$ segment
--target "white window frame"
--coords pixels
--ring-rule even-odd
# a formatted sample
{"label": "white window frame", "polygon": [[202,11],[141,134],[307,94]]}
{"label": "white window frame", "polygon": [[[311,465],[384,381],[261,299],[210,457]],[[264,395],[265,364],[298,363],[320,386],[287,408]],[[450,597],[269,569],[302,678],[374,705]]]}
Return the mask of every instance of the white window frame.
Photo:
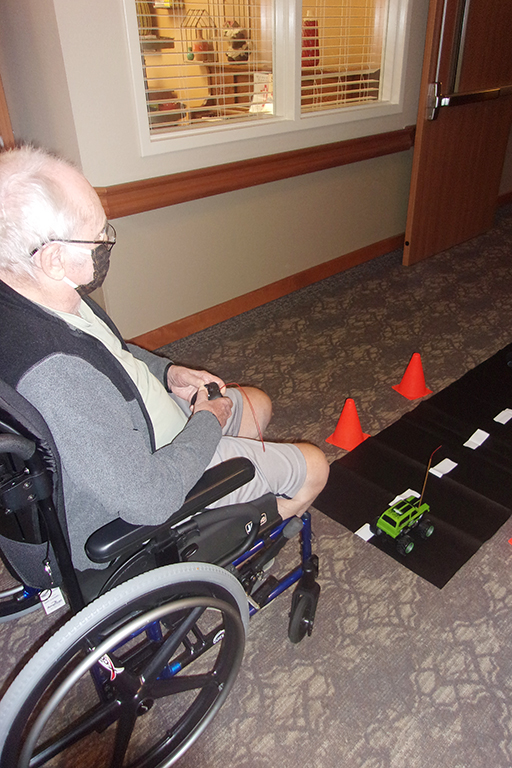
{"label": "white window frame", "polygon": [[[286,134],[297,134],[314,129],[330,129],[335,126],[397,114],[403,110],[405,72],[404,65],[406,48],[408,19],[411,0],[389,0],[389,4],[381,78],[381,95],[380,101],[341,107],[333,110],[301,114],[301,51],[302,19],[300,0],[274,0],[274,38],[279,39],[279,46],[274,45],[274,96],[275,114],[260,120],[238,123],[211,125],[151,136],[148,119],[136,13],[134,0],[123,0],[141,153],[142,157],[223,145],[236,141],[259,139]],[[323,143],[313,139],[312,145]],[[291,50],[295,56],[288,55]]]}

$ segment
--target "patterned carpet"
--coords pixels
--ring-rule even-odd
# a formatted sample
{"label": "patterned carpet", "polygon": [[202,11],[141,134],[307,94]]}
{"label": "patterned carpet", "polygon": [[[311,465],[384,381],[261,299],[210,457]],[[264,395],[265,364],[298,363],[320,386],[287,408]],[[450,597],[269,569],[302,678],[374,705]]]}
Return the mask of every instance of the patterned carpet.
{"label": "patterned carpet", "polygon": [[[322,591],[313,635],[294,647],[286,638],[289,598],[285,595],[253,620],[242,671],[228,701],[208,731],[183,759],[182,766],[257,768],[291,767],[399,768],[504,768],[512,763],[512,653],[510,649],[512,594],[508,567],[512,561],[511,520],[462,568],[441,592],[320,513],[315,512],[314,525]],[[375,434],[417,405],[394,392],[413,353],[420,352],[428,387],[437,392],[511,341],[512,320],[512,207],[501,210],[492,232],[411,268],[402,268],[400,252],[390,254],[164,348],[170,358],[203,366],[231,381],[261,384],[273,398],[275,414],[267,436],[292,439],[302,436],[321,446],[331,460],[344,454],[324,441],[335,427],[346,397],[354,398],[364,433]]]}
{"label": "patterned carpet", "polygon": [[[290,595],[282,596],[252,620],[241,672],[224,707],[205,733],[178,764],[184,768],[303,768],[508,768],[512,763],[512,649],[512,591],[510,577],[512,521],[507,522],[440,591],[320,513],[314,511],[315,552],[320,556],[321,593],[313,635],[294,647],[286,638]],[[331,461],[344,453],[324,441],[334,430],[346,397],[354,398],[364,432],[375,434],[417,405],[394,391],[413,352],[420,352],[427,384],[436,393],[509,342],[512,316],[512,206],[500,210],[490,233],[411,268],[402,268],[400,253],[394,252],[166,347],[161,351],[173,360],[214,370],[227,381],[260,385],[273,397],[275,414],[266,437],[282,439],[306,438],[322,447]],[[10,671],[55,621],[39,612],[2,627],[1,669]],[[279,568],[285,570],[297,557],[291,545],[279,557]],[[84,766],[95,765],[84,756]]]}

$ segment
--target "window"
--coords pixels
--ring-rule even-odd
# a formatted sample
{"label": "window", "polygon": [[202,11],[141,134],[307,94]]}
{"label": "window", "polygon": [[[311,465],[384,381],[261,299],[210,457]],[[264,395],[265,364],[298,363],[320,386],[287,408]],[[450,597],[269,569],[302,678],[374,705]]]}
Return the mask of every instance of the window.
{"label": "window", "polygon": [[[212,143],[234,140],[233,128],[243,131],[239,137],[305,129],[357,119],[383,115],[400,101],[407,0],[303,0],[255,0],[158,0],[151,2],[124,0],[138,101],[139,119],[144,153],[194,146],[192,136],[209,134]],[[174,147],[161,144],[174,138]]]}
{"label": "window", "polygon": [[273,115],[272,88],[272,32],[264,6],[265,0],[241,0],[231,3],[220,0],[188,0],[182,3],[171,0],[163,2],[136,2],[139,40],[144,75],[146,103],[151,134],[157,134],[183,128],[264,118]]}
{"label": "window", "polygon": [[301,99],[302,113],[314,112],[379,100],[380,88],[380,74],[382,63],[382,47],[387,0],[320,0],[313,5],[303,3],[303,14],[301,52]]}

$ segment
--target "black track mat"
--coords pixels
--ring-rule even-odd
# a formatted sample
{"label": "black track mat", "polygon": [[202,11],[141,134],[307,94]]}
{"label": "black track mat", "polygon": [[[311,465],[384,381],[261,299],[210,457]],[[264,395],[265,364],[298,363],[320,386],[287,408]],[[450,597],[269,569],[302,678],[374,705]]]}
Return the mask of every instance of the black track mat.
{"label": "black track mat", "polygon": [[[440,478],[429,472],[424,501],[430,505],[429,517],[435,525],[434,535],[424,542],[414,533],[415,547],[408,556],[399,556],[393,541],[385,537],[372,537],[368,541],[440,589],[501,526],[511,514],[512,498],[512,419],[502,422],[494,420],[496,416],[512,406],[512,368],[506,364],[512,354],[511,344],[432,398],[419,404],[414,410],[331,465],[330,476],[326,487],[315,503],[316,508],[354,532],[359,531],[383,512],[396,496],[410,489],[421,492],[430,455],[436,449],[432,462],[433,469],[445,458],[458,465]],[[489,435],[479,446],[473,449],[463,444],[480,429]]]}

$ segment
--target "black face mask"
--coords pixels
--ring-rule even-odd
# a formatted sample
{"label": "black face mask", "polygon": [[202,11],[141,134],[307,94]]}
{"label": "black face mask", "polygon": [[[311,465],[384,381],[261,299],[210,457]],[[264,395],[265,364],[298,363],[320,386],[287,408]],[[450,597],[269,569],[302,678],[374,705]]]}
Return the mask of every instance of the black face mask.
{"label": "black face mask", "polygon": [[103,283],[108,272],[110,261],[110,254],[111,248],[106,245],[100,244],[94,248],[91,254],[94,268],[93,279],[88,283],[84,285],[79,285],[76,290],[82,296],[88,295],[100,287]]}

